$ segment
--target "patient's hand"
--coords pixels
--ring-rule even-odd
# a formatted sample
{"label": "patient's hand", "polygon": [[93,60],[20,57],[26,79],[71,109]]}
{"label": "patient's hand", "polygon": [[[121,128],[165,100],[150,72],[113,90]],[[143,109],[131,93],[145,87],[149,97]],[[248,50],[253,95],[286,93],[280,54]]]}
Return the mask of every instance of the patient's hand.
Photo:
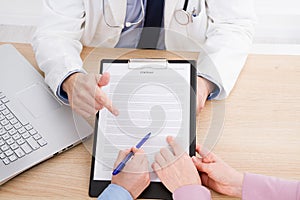
{"label": "patient's hand", "polygon": [[180,147],[178,143],[176,143],[172,137],[167,137],[167,141],[171,147],[173,152],[166,148],[162,148],[159,153],[157,153],[155,157],[155,161],[152,165],[152,167],[160,179],[167,188],[172,193],[177,189],[183,186],[188,185],[197,185],[197,184],[201,185],[201,181],[198,173],[196,168],[193,163],[189,155]]}
{"label": "patient's hand", "polygon": [[[134,199],[135,199],[147,188],[150,183],[150,178],[148,168],[148,161],[147,157],[142,149],[137,150],[136,148],[132,148],[132,150],[135,154],[133,158],[129,161],[127,163],[121,172],[114,176],[112,176],[112,180],[111,183],[118,185],[124,188],[130,193],[133,198]],[[114,168],[125,158],[130,151],[129,149],[124,151],[120,151],[117,159],[115,163]]]}
{"label": "patient's hand", "polygon": [[196,151],[203,157],[201,158],[197,157],[193,157],[192,159],[194,163],[197,168],[201,172],[201,178],[203,185],[204,185],[220,193],[227,195],[241,198],[242,194],[243,174],[239,172],[227,164],[221,159],[217,156],[211,152],[207,154],[203,152],[197,144]]}
{"label": "patient's hand", "polygon": [[102,75],[98,74],[91,74],[75,73],[71,75],[64,81],[62,86],[64,91],[66,92],[68,96],[69,102],[73,110],[74,110],[78,113],[86,118],[96,114],[100,110],[104,107],[106,108],[115,115],[118,115],[118,111],[113,105],[111,101],[103,91],[102,87],[108,85],[110,77],[108,72]]}

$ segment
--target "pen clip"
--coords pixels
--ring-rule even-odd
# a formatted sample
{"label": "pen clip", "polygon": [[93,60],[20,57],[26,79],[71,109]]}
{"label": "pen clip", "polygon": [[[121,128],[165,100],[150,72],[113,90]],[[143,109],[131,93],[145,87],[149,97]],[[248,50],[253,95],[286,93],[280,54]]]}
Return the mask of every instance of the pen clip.
{"label": "pen clip", "polygon": [[197,12],[195,6],[192,11],[192,17],[196,17],[197,16]]}

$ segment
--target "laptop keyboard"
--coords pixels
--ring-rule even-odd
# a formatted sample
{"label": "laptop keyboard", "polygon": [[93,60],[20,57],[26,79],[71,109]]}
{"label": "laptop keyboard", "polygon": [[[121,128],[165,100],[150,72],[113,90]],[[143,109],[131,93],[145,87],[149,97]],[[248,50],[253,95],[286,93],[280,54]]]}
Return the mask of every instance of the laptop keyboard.
{"label": "laptop keyboard", "polygon": [[11,112],[8,105],[9,101],[7,97],[0,91],[0,160],[6,165],[8,165],[16,160],[21,158],[46,145],[47,143],[33,126],[29,123],[20,118],[18,118],[16,114]]}

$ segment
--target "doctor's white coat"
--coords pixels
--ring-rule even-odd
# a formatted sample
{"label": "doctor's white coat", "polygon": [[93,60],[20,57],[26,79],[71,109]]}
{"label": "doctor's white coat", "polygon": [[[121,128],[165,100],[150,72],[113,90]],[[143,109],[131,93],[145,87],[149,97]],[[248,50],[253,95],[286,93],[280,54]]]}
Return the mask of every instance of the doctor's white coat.
{"label": "doctor's white coat", "polygon": [[[254,30],[255,15],[252,0],[189,0],[190,4],[188,11],[192,10],[194,4],[200,7],[200,14],[193,18],[193,22],[186,25],[182,25],[178,24],[174,17],[174,11],[182,9],[185,0],[165,0],[164,22],[165,28],[165,42],[167,50],[190,51],[195,51],[200,52],[197,66],[198,70],[198,74],[215,83],[219,90],[219,92],[215,99],[222,99],[228,96],[233,87],[244,64],[251,44]],[[38,64],[41,69],[45,74],[45,79],[47,83],[57,96],[58,87],[71,71],[82,71],[82,62],[80,55],[83,45],[90,46],[97,46],[113,48],[118,42],[122,29],[108,27],[104,20],[102,9],[102,0],[44,0],[44,9],[41,21],[33,40],[33,46]],[[106,17],[113,24],[124,24],[126,12],[127,0],[105,0]]]}

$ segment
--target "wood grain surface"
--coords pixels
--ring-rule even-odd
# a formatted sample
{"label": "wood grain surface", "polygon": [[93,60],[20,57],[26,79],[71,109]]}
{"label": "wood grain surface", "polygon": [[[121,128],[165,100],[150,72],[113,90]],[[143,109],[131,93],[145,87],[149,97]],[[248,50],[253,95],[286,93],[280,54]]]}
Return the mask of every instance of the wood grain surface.
{"label": "wood grain surface", "polygon": [[[247,62],[231,94],[225,101],[207,101],[205,108],[197,118],[197,142],[201,144],[205,143],[213,137],[211,134],[215,131],[213,117],[218,109],[224,110],[225,114],[218,123],[222,128],[219,139],[215,142],[212,151],[221,157],[229,164],[240,171],[257,173],[289,179],[300,180],[300,56],[249,55]],[[0,187],[0,199],[89,199],[88,193],[91,158],[90,150],[91,146],[89,141],[48,160],[28,170],[9,181]],[[99,73],[99,59],[104,58],[166,57],[170,59],[185,58],[196,58],[197,54],[172,53],[164,51],[147,51],[124,49],[100,49],[84,48],[81,56],[85,59],[84,67],[88,72]],[[32,48],[29,44],[13,44],[29,61],[35,68],[39,70],[35,60]],[[235,199],[212,192],[212,198],[217,200],[226,199]],[[93,125],[93,118],[88,121]],[[0,70],[5,70],[3,65]]]}

